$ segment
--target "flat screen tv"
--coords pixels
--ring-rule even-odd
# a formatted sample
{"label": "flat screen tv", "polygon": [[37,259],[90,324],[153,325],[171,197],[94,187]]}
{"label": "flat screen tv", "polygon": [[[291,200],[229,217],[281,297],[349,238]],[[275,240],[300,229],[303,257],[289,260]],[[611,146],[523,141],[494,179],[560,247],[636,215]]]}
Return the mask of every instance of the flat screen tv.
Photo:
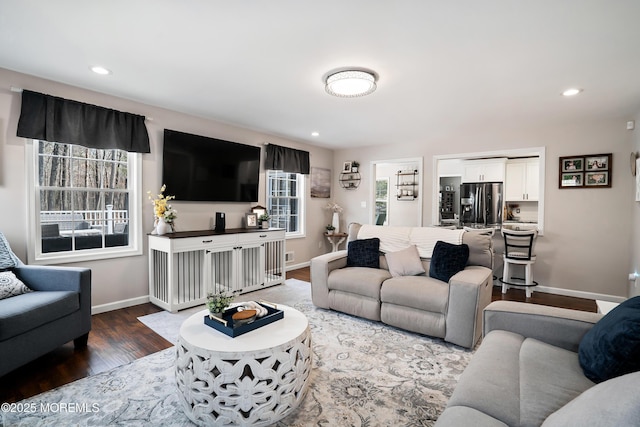
{"label": "flat screen tv", "polygon": [[165,129],[164,134],[163,163],[162,176],[166,189],[165,194],[174,195],[177,201],[253,202],[258,201],[258,190],[260,159],[260,148],[258,147]]}

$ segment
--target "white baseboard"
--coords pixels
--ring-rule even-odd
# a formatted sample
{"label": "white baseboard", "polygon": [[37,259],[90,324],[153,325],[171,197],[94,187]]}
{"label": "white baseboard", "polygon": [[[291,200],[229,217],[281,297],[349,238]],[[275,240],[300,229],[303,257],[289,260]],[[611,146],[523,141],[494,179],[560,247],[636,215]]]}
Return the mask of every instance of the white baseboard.
{"label": "white baseboard", "polygon": [[[612,295],[597,293],[582,291],[572,290],[561,288],[545,286],[536,286],[532,288],[533,292],[540,292],[587,299],[607,301],[621,303],[627,299],[624,297]],[[497,280],[494,280],[494,286],[502,287],[502,283]]]}
{"label": "white baseboard", "polygon": [[125,300],[94,306],[92,306],[92,315],[106,312],[129,307],[146,303],[150,302],[149,295]]}
{"label": "white baseboard", "polygon": [[293,265],[289,265],[285,267],[285,271],[290,271],[306,267],[310,266],[310,261],[308,261],[306,262]]}

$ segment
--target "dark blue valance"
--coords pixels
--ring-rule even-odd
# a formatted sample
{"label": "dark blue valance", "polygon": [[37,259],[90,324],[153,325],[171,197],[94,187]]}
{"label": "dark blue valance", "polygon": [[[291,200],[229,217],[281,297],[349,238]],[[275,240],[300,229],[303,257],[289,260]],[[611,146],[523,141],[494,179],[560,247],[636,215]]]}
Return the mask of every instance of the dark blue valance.
{"label": "dark blue valance", "polygon": [[309,174],[310,170],[309,152],[271,144],[268,144],[266,148],[265,168],[272,170],[281,170],[285,172],[307,174]]}
{"label": "dark blue valance", "polygon": [[54,142],[76,144],[91,148],[104,149],[119,149],[131,152],[150,153],[150,145],[144,116],[122,112],[102,107],[30,91],[23,89],[21,111],[16,136]]}

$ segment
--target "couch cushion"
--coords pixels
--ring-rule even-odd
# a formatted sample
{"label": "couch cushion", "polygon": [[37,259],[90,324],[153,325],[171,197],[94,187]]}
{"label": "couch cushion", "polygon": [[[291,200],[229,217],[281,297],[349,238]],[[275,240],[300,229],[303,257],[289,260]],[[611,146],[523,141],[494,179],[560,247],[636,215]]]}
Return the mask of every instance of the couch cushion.
{"label": "couch cushion", "polygon": [[380,301],[380,289],[383,282],[392,277],[387,270],[361,267],[346,267],[331,271],[328,277],[327,282],[329,290],[338,290],[368,297]]}
{"label": "couch cushion", "polygon": [[464,269],[467,263],[469,255],[469,248],[467,244],[456,245],[441,241],[438,241],[434,248],[429,271],[429,276],[443,281],[448,282],[450,278],[458,272]]}
{"label": "couch cushion", "polygon": [[79,310],[79,293],[70,291],[36,291],[0,301],[0,342],[30,330]]}
{"label": "couch cushion", "polygon": [[415,245],[410,245],[410,246],[402,250],[385,254],[386,263],[390,272],[393,277],[406,276],[411,276],[425,273],[425,270],[423,266],[417,249]]}
{"label": "couch cushion", "polygon": [[588,331],[580,342],[579,351],[579,360],[586,376],[595,382],[605,381],[611,378],[640,370],[640,295],[627,300],[616,307],[601,319]]}
{"label": "couch cushion", "polygon": [[380,296],[381,302],[419,309],[421,310],[439,313],[446,313],[449,291],[449,285],[442,281],[425,276],[401,276],[386,280],[382,285]]}
{"label": "couch cushion", "polygon": [[470,230],[464,233],[462,237],[462,243],[469,245],[469,257],[466,265],[474,265],[483,266],[492,269],[493,267],[493,256],[492,235],[485,231]]}
{"label": "couch cushion", "polygon": [[524,426],[539,426],[551,414],[565,405],[586,390],[594,386],[594,383],[585,377],[579,364],[577,353],[554,346],[528,337],[523,343],[520,352],[520,424]]}
{"label": "couch cushion", "polygon": [[368,239],[362,239],[353,241],[348,243],[347,254],[347,267],[362,267],[379,268],[379,255],[380,239],[376,238],[372,238]]}
{"label": "couch cushion", "polygon": [[640,371],[618,377],[601,383],[591,388],[549,416],[541,426],[546,427],[581,427],[590,425],[597,426],[628,426],[637,425],[640,419],[640,395],[637,390],[640,383]]}
{"label": "couch cushion", "polygon": [[32,292],[32,290],[19,280],[12,271],[0,271],[0,300],[16,296],[27,293]]}
{"label": "couch cushion", "polygon": [[19,263],[17,258],[10,248],[9,244],[4,235],[0,231],[0,270],[16,267]]}
{"label": "couch cushion", "polygon": [[477,410],[472,408],[462,406],[448,407],[438,419],[434,427],[443,427],[447,426],[454,427],[468,426],[479,427],[510,427],[504,423]]}

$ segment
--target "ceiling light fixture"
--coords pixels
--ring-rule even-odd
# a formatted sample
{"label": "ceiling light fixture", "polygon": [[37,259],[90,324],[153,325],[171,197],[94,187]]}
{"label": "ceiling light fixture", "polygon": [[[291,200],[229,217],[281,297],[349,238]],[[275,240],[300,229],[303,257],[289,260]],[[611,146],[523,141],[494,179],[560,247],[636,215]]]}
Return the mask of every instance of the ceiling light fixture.
{"label": "ceiling light fixture", "polygon": [[574,96],[582,92],[582,89],[576,88],[572,88],[568,89],[563,92],[562,93],[563,96],[568,97]]}
{"label": "ceiling light fixture", "polygon": [[311,136],[316,137],[320,136],[319,135],[319,132],[315,131],[311,133]]}
{"label": "ceiling light fixture", "polygon": [[101,66],[94,66],[90,68],[94,73],[102,75],[107,75],[111,74],[111,71]]}
{"label": "ceiling light fixture", "polygon": [[330,74],[326,79],[326,84],[325,88],[327,93],[339,97],[345,97],[347,98],[365,96],[375,91],[377,87],[376,82],[376,78],[373,73],[357,70],[346,70]]}

